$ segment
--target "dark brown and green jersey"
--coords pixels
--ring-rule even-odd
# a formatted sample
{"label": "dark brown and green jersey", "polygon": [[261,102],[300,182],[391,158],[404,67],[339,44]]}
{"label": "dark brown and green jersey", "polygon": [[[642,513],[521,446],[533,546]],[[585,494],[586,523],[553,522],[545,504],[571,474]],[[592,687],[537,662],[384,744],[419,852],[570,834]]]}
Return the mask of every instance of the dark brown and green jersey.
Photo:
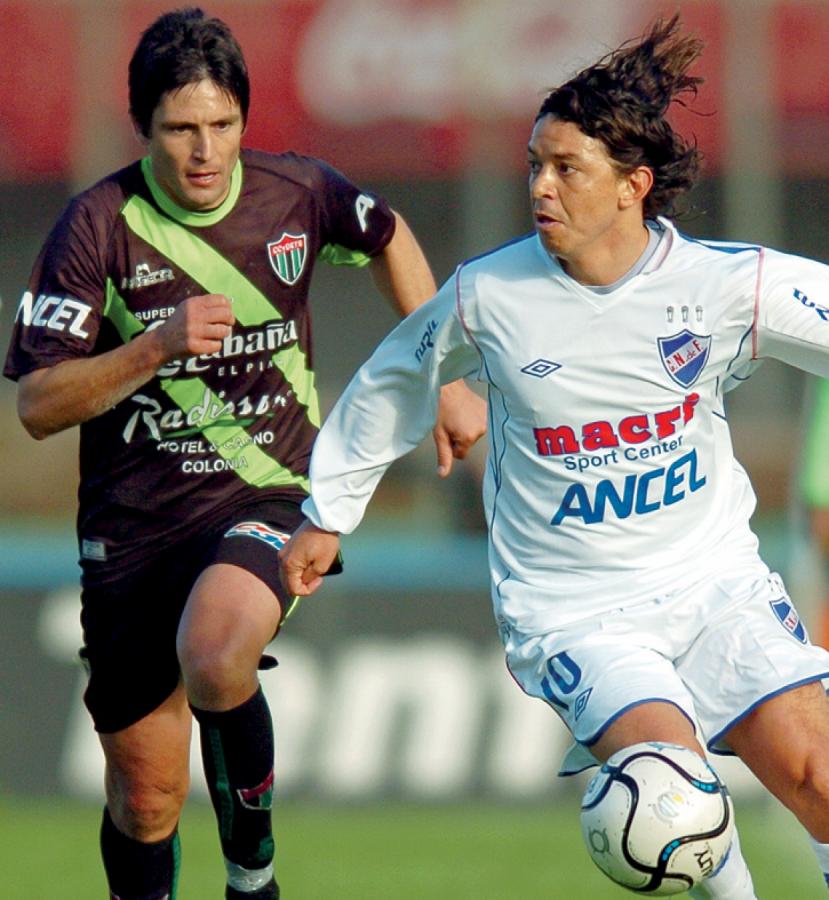
{"label": "dark brown and green jersey", "polygon": [[78,525],[82,561],[87,576],[120,574],[152,555],[157,541],[169,541],[215,525],[253,498],[304,496],[311,449],[320,421],[313,367],[308,289],[316,260],[359,266],[386,247],[394,231],[394,216],[382,199],[361,190],[323,162],[292,154],[276,155],[244,150],[234,173],[228,198],[217,210],[199,214],[177,208],[155,183],[147,158],[115,173],[75,199],[55,227],[39,257],[19,307],[4,372],[11,379],[65,360],[104,353],[163,323],[187,296],[217,292],[232,298],[236,324],[219,353],[171,362],[128,398],[104,414],[81,425],[79,512]]}

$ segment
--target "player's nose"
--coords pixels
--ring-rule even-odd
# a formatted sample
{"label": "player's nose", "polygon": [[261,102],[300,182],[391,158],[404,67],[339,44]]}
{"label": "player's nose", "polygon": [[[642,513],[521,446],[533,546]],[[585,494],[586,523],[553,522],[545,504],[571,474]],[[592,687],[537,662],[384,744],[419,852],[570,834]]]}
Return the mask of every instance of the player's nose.
{"label": "player's nose", "polygon": [[551,174],[542,169],[539,173],[532,177],[530,184],[530,194],[534,202],[547,198],[553,198],[558,195],[556,179]]}
{"label": "player's nose", "polygon": [[209,131],[205,129],[199,129],[195,134],[192,149],[192,154],[195,159],[202,161],[209,159],[212,151],[212,136]]}

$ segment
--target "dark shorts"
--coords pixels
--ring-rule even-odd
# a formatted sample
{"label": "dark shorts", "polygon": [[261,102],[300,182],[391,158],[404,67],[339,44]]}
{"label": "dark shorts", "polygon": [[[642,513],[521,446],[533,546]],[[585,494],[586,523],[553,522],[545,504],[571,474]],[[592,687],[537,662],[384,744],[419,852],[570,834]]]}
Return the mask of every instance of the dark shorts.
{"label": "dark shorts", "polygon": [[120,581],[83,589],[81,616],[84,644],[80,652],[89,676],[84,700],[98,732],[109,733],[121,730],[153,711],[175,690],[181,676],[176,649],[176,636],[182,612],[194,583],[202,571],[214,563],[229,563],[247,570],[267,584],[279,598],[284,618],[293,601],[280,582],[277,556],[279,548],[304,519],[298,503],[287,501],[259,501],[235,514],[231,523],[160,550],[149,564]]}

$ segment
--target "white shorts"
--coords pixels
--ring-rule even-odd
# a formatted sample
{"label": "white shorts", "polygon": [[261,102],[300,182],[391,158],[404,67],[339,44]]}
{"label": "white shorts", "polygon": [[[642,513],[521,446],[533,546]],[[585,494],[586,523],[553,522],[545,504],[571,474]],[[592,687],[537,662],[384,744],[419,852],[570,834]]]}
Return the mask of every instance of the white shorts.
{"label": "white shorts", "polygon": [[561,717],[577,741],[565,756],[560,773],[569,776],[598,763],[589,749],[621,714],[634,706],[651,701],[669,701],[685,713],[710,751],[717,753],[731,753],[722,736],[758,704],[795,686],[829,677],[829,652],[811,643],[779,576],[759,564],[755,569],[703,581],[659,598],[572,623],[562,630],[523,639],[514,633],[507,641],[507,665],[524,692],[546,701]]}

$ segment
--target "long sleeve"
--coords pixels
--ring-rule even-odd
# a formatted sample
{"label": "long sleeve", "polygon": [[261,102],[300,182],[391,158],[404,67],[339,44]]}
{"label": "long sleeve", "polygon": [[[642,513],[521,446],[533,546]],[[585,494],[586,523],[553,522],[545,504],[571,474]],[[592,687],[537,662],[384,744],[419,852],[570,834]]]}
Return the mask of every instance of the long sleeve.
{"label": "long sleeve", "polygon": [[815,261],[770,250],[765,250],[759,282],[756,325],[756,357],[768,356],[823,377],[829,377],[829,266]]}
{"label": "long sleeve", "polygon": [[316,441],[310,465],[311,496],[302,507],[311,522],[328,531],[348,533],[357,528],[375,488],[391,463],[416,447],[434,426],[441,385],[477,373],[481,358],[457,314],[454,279],[450,280],[435,297],[401,322],[378,347],[369,360],[359,369],[325,422]]}

